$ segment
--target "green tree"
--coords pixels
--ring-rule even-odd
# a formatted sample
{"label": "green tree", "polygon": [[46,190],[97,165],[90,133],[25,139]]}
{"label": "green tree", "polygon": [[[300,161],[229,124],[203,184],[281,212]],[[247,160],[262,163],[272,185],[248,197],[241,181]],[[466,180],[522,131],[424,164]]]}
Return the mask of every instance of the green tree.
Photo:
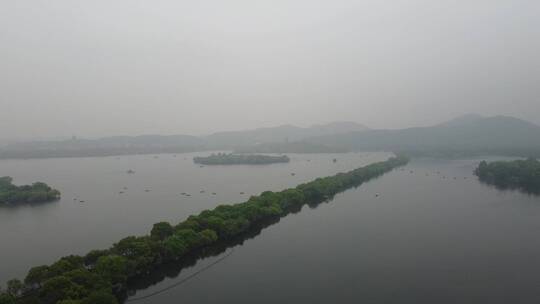
{"label": "green tree", "polygon": [[103,256],[108,255],[111,253],[110,250],[93,250],[84,256],[84,263],[86,266],[90,266],[95,265],[95,264],[99,258]]}
{"label": "green tree", "polygon": [[217,236],[216,232],[210,229],[205,229],[199,233],[201,241],[201,245],[206,245],[211,244],[218,240],[218,236]]}
{"label": "green tree", "polygon": [[43,266],[39,266],[31,268],[24,280],[24,283],[32,288],[37,288],[41,287],[44,281],[50,277],[49,271],[49,267],[46,265],[41,265]]}
{"label": "green tree", "polygon": [[118,284],[125,284],[129,268],[128,264],[128,260],[124,257],[116,255],[109,255],[100,257],[95,265],[94,272],[109,282],[113,285]]}
{"label": "green tree", "polygon": [[74,283],[82,287],[83,287],[83,296],[86,296],[93,292],[100,291],[109,291],[113,289],[111,283],[102,276],[94,272],[92,272],[84,268],[81,268],[65,273],[64,276]]}
{"label": "green tree", "polygon": [[0,292],[0,304],[15,304],[15,298],[11,295],[7,293]]}
{"label": "green tree", "polygon": [[155,224],[154,224],[152,229],[151,232],[151,236],[156,239],[161,240],[162,240],[171,235],[174,233],[174,229],[169,222],[160,222]]}
{"label": "green tree", "polygon": [[81,287],[77,285],[64,276],[57,276],[50,279],[45,282],[40,290],[39,296],[43,303],[48,304],[54,304],[61,300],[76,299],[80,298],[84,293]]}
{"label": "green tree", "polygon": [[59,260],[48,267],[49,275],[54,276],[60,275],[70,271],[84,267],[84,258],[79,256],[73,255],[63,257]]}
{"label": "green tree", "polygon": [[175,235],[172,236],[164,240],[163,244],[167,255],[172,258],[177,258],[183,255],[187,252],[188,247],[183,238],[175,234]]}
{"label": "green tree", "polygon": [[20,280],[16,279],[12,279],[7,282],[7,292],[13,296],[18,296],[21,292],[24,286],[22,282]]}
{"label": "green tree", "polygon": [[88,297],[82,300],[80,304],[118,304],[118,302],[116,298],[110,293],[105,292],[101,291],[103,292],[97,292],[93,293]]}

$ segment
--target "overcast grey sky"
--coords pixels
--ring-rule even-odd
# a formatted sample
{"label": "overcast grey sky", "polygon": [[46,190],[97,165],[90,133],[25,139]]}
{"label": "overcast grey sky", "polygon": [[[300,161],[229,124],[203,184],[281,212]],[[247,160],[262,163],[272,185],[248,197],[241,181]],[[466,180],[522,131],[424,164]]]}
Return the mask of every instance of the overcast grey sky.
{"label": "overcast grey sky", "polygon": [[96,136],[126,134],[201,134],[222,130],[241,129],[290,123],[302,126],[339,120],[356,121],[375,128],[395,128],[435,123],[468,112],[514,115],[540,124],[540,1],[534,0],[409,0],[405,1],[355,0],[233,0],[171,1],[53,0],[0,0],[0,138],[29,138],[59,136]]}

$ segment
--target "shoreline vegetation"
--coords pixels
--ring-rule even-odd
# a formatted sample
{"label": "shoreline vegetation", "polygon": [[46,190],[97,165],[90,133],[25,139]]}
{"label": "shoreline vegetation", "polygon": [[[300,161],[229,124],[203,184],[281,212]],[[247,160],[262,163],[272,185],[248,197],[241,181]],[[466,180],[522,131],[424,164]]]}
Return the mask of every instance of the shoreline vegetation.
{"label": "shoreline vegetation", "polygon": [[84,256],[69,255],[50,265],[44,265],[31,268],[24,280],[12,279],[7,284],[7,291],[0,293],[0,304],[28,304],[32,303],[53,304],[105,304],[122,302],[126,299],[128,290],[132,290],[137,286],[137,282],[167,265],[194,263],[194,257],[207,249],[215,250],[224,244],[237,241],[243,236],[250,236],[266,226],[276,222],[282,217],[298,211],[305,205],[313,206],[331,199],[338,193],[361,184],[408,163],[408,157],[397,156],[385,161],[371,164],[351,171],[313,180],[295,187],[278,192],[267,191],[258,196],[253,196],[246,202],[230,205],[221,205],[211,210],[205,210],[197,215],[193,215],[176,225],[165,222],[155,223],[149,234],[144,236],[130,236],[121,240],[108,249],[102,250],[93,250]]}
{"label": "shoreline vegetation", "polygon": [[474,172],[481,182],[492,185],[501,190],[512,189],[516,189],[531,194],[540,195],[540,161],[533,158],[526,159],[528,160],[502,161],[488,162],[482,161]]}
{"label": "shoreline vegetation", "polygon": [[13,179],[8,176],[0,177],[0,206],[5,205],[12,206],[26,204],[31,204],[48,202],[60,199],[61,193],[57,190],[52,188],[46,184],[41,182],[37,182],[30,185],[17,186],[12,183]]}
{"label": "shoreline vegetation", "polygon": [[205,157],[194,157],[193,159],[194,163],[205,165],[225,165],[248,164],[256,165],[259,164],[286,163],[290,162],[290,158],[286,155],[278,156],[261,155],[253,154],[234,154],[218,153]]}

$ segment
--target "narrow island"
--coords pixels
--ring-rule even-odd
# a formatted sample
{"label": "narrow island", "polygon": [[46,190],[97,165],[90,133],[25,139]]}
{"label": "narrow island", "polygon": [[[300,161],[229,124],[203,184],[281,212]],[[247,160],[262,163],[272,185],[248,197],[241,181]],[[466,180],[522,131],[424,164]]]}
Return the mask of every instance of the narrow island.
{"label": "narrow island", "polygon": [[0,205],[12,205],[27,204],[47,202],[56,200],[60,198],[60,192],[44,183],[40,182],[33,183],[32,185],[27,185],[17,186],[12,183],[13,179],[8,176],[0,177]]}
{"label": "narrow island", "polygon": [[282,163],[286,163],[290,161],[289,157],[285,155],[281,156],[258,155],[256,154],[234,154],[218,153],[205,157],[194,157],[193,161],[198,164],[209,165],[224,165],[247,164],[263,164]]}
{"label": "narrow island", "polygon": [[533,194],[540,195],[540,161],[533,158],[526,159],[528,160],[502,161],[488,162],[482,161],[475,170],[475,173],[481,181],[487,184],[493,185],[500,189],[516,189]]}
{"label": "narrow island", "polygon": [[72,255],[64,257],[51,265],[44,265],[31,268],[23,281],[16,279],[8,281],[7,292],[0,292],[0,304],[52,304],[57,303],[68,304],[116,304],[124,301],[134,279],[150,276],[150,272],[170,263],[181,263],[200,251],[223,242],[231,241],[267,222],[277,223],[281,217],[300,210],[305,205],[314,205],[329,200],[336,194],[380,176],[396,168],[408,164],[408,159],[404,157],[394,157],[385,161],[371,164],[348,172],[318,179],[278,192],[266,191],[259,195],[250,197],[246,202],[229,205],[221,205],[211,210],[206,210],[197,215],[193,215],[176,225],[165,222],[155,223],[148,235],[125,237],[106,250],[94,250],[83,256]]}

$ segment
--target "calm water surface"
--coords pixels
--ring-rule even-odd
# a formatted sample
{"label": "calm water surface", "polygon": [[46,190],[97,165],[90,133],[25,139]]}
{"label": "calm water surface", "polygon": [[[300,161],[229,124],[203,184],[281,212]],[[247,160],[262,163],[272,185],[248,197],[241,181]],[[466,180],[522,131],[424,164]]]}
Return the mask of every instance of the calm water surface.
{"label": "calm water surface", "polygon": [[[0,252],[0,284],[14,277],[23,278],[30,267],[53,262],[62,256],[70,254],[86,254],[90,249],[106,248],[123,237],[148,233],[153,223],[161,221],[179,222],[188,216],[224,203],[233,203],[245,201],[252,195],[268,190],[281,190],[323,176],[331,175],[377,161],[385,160],[391,154],[385,153],[322,155],[291,155],[291,162],[287,164],[223,166],[209,166],[201,167],[191,162],[195,154],[122,156],[118,157],[21,160],[0,160],[0,176],[12,176],[16,185],[42,181],[60,190],[62,195],[61,201],[32,206],[9,208],[0,208],[0,242],[2,246]],[[129,169],[135,170],[136,174],[126,174]],[[190,193],[191,197],[181,196],[182,192]],[[337,157],[337,164],[331,161]]]}
{"label": "calm water surface", "polygon": [[[226,252],[227,258],[179,286],[145,300],[133,302],[140,303],[366,303],[540,303],[540,199],[515,192],[502,192],[479,183],[471,174],[479,159],[446,161],[424,159],[412,161],[404,170],[396,170],[358,188],[337,195],[333,201],[313,209],[306,207],[300,213],[286,217],[278,223],[263,230],[261,234]],[[220,258],[214,257],[202,261],[173,278],[166,279],[148,289],[137,292],[131,299],[150,294],[182,280]]]}
{"label": "calm water surface", "polygon": [[[179,286],[146,299],[130,303],[155,303],[159,304],[188,303],[540,303],[540,198],[516,192],[503,192],[478,182],[471,174],[479,159],[446,161],[419,159],[378,179],[338,195],[331,201],[286,217],[265,229],[257,236],[229,249],[221,255],[205,259],[133,295],[131,300],[148,295],[182,281],[223,257],[227,257]],[[266,166],[200,167],[190,163],[192,155],[135,156],[130,157],[11,161],[0,161],[1,175],[12,175],[19,184],[40,179],[60,188],[64,195],[62,201],[36,207],[0,209],[0,240],[2,244],[2,280],[23,275],[28,266],[50,262],[67,253],[85,254],[91,248],[102,248],[127,235],[146,233],[154,222],[165,220],[178,222],[188,215],[221,203],[238,202],[264,190],[278,190],[309,180],[387,158],[388,154],[318,155],[294,155],[291,163]],[[192,194],[188,199],[179,195],[182,191]],[[130,167],[137,172],[132,175],[124,174]],[[125,194],[118,194],[124,186],[129,187]],[[335,156],[340,160],[335,165],[331,161]],[[74,196],[87,202],[73,201]]]}

